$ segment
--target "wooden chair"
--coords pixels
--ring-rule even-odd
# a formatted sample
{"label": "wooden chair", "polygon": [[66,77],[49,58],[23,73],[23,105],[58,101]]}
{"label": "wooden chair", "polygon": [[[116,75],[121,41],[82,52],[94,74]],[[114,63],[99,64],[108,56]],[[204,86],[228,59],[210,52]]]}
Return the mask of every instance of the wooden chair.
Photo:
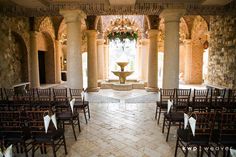
{"label": "wooden chair", "polygon": [[88,115],[89,120],[90,118],[90,113],[89,102],[87,101],[85,101],[84,94],[83,95],[84,91],[83,89],[70,89],[72,88],[69,89],[70,93],[70,99],[75,99],[75,105],[74,107],[80,110],[83,110],[84,116],[86,123],[86,124],[88,123],[87,118],[87,113]]}
{"label": "wooden chair", "polygon": [[17,153],[19,153],[19,147],[18,147],[19,145],[21,149],[22,148],[24,149],[20,151],[25,153],[25,157],[28,157],[28,152],[30,151],[31,147],[29,147],[31,143],[30,140],[30,132],[28,128],[24,123],[22,118],[21,116],[21,112],[19,111],[0,111],[0,135],[6,147],[12,144],[17,148]]}
{"label": "wooden chair", "polygon": [[[195,135],[192,134],[190,127],[187,127],[187,129],[181,128],[180,127],[177,131],[177,138],[175,152],[175,157],[177,157],[178,148],[180,148],[184,154],[185,157],[187,157],[189,152],[189,148],[197,148],[197,156],[199,156],[200,155],[200,151],[201,149],[201,156],[203,156],[204,150],[204,148],[208,147],[209,149],[212,133],[212,131],[214,127],[215,121],[215,113],[213,112],[195,112],[191,114],[192,117],[196,119],[196,124]],[[207,153],[209,157],[211,153],[210,150],[205,153]]]}
{"label": "wooden chair", "polygon": [[32,157],[36,156],[35,155],[35,153],[39,148],[41,149],[41,153],[45,153],[46,155],[46,147],[43,152],[42,149],[42,145],[45,146],[49,145],[52,147],[53,155],[55,157],[56,157],[56,153],[58,149],[62,146],[64,146],[65,154],[67,154],[66,141],[65,142],[64,130],[58,126],[57,125],[57,130],[55,127],[52,122],[51,120],[49,126],[47,133],[45,132],[44,123],[43,117],[47,115],[51,116],[50,112],[48,111],[26,111],[26,113],[28,120],[28,126],[29,126],[32,138]]}
{"label": "wooden chair", "polygon": [[222,107],[226,102],[225,96],[226,90],[227,89],[221,89],[213,88],[215,89],[211,89],[211,108],[217,111],[221,111],[223,109]]}
{"label": "wooden chair", "polygon": [[168,141],[169,134],[171,126],[172,125],[176,125],[178,122],[178,126],[180,127],[184,120],[184,112],[188,112],[189,107],[189,103],[191,91],[191,89],[175,89],[176,97],[174,98],[173,107],[170,111],[169,113],[164,113],[164,118],[163,122],[162,133],[164,133],[164,129],[166,126],[168,130],[167,132],[166,141]]}
{"label": "wooden chair", "polygon": [[38,88],[36,89],[37,93],[36,91],[37,95],[37,98],[36,96],[37,100],[41,100],[41,99],[45,101],[45,100],[50,101],[52,100],[52,93],[50,88],[46,89],[41,89]]}
{"label": "wooden chair", "polygon": [[[175,95],[175,89],[160,89],[160,100],[156,102],[156,108],[155,119],[157,119],[157,122],[159,125],[160,117],[162,110],[166,110],[167,108],[167,104],[168,100],[173,100]],[[157,117],[157,113],[158,115],[158,120]]]}
{"label": "wooden chair", "polygon": [[75,140],[77,140],[77,139],[74,126],[77,125],[78,125],[79,131],[80,133],[81,131],[80,125],[79,112],[76,111],[78,110],[74,110],[74,112],[72,112],[69,102],[70,101],[66,98],[65,97],[63,98],[59,97],[61,98],[55,98],[53,104],[56,110],[56,114],[59,122],[62,123],[63,129],[65,129],[65,125],[71,125]]}
{"label": "wooden chair", "polygon": [[192,109],[192,111],[199,111],[199,112],[201,111],[206,112],[211,109],[210,106],[211,108],[210,99],[208,97],[209,90],[207,89],[194,89],[194,95],[193,93],[192,103],[191,101],[190,105]]}
{"label": "wooden chair", "polygon": [[232,90],[232,89],[228,91],[228,98],[227,96],[226,101],[223,105],[222,103],[223,107],[223,111],[228,112],[234,112],[236,109],[236,90]]}
{"label": "wooden chair", "polygon": [[[236,146],[236,112],[233,113],[221,112],[218,124],[219,128],[214,132],[213,140],[219,147],[223,147],[223,157],[225,157],[229,155],[229,150],[225,149],[227,148],[234,147]],[[220,155],[219,154],[219,151],[218,150],[216,156]]]}

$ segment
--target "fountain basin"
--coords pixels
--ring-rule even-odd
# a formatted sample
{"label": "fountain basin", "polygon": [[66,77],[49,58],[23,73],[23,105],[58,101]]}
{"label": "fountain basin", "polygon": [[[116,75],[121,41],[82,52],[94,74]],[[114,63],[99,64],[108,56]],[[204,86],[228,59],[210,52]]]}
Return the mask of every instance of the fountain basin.
{"label": "fountain basin", "polygon": [[116,64],[120,66],[122,72],[123,70],[124,72],[124,67],[128,65],[128,62],[115,62],[118,63]]}
{"label": "fountain basin", "polygon": [[132,71],[112,71],[114,75],[118,76],[119,78],[120,84],[125,84],[126,78],[128,76],[132,74],[134,72]]}

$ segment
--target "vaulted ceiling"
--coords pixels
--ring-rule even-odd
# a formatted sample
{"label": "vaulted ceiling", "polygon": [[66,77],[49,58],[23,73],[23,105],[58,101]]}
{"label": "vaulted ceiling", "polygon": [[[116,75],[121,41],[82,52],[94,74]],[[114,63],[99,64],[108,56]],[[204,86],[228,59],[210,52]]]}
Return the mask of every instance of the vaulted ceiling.
{"label": "vaulted ceiling", "polygon": [[0,0],[0,14],[4,15],[13,16],[55,16],[59,15],[59,9],[80,9],[84,11],[88,15],[115,15],[119,14],[134,15],[159,15],[162,10],[166,8],[182,8],[186,9],[186,15],[223,15],[230,14],[236,15],[236,4],[235,0],[128,0],[130,1],[124,0]]}

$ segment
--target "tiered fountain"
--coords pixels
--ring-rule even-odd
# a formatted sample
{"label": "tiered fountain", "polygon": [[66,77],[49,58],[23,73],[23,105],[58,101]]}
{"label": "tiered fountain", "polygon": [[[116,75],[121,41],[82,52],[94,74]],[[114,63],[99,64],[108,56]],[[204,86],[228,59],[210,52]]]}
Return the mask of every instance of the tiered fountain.
{"label": "tiered fountain", "polygon": [[112,71],[114,75],[118,76],[119,78],[120,84],[125,84],[126,81],[126,77],[132,74],[134,72],[132,71],[124,71],[125,66],[129,65],[128,64],[128,62],[116,62],[118,66],[119,65],[121,69],[121,71]]}

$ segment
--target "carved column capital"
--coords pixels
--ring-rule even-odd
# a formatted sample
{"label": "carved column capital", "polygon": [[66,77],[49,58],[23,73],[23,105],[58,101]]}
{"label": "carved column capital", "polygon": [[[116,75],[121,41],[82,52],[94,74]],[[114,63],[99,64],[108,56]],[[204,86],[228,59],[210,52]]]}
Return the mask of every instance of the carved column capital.
{"label": "carved column capital", "polygon": [[86,19],[86,15],[82,10],[78,10],[78,9],[76,10],[60,10],[60,14],[64,16],[66,24],[67,23],[69,23],[79,21],[81,19]]}
{"label": "carved column capital", "polygon": [[185,11],[185,9],[166,9],[159,15],[164,18],[165,22],[165,23],[170,22],[179,22],[181,16],[182,17],[184,15]]}

